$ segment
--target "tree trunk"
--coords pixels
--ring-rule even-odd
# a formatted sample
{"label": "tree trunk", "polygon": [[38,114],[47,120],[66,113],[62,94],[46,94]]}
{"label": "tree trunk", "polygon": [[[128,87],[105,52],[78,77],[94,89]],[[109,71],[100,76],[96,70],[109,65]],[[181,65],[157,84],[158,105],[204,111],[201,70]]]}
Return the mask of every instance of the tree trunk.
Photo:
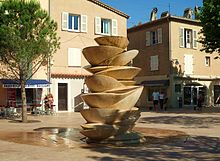
{"label": "tree trunk", "polygon": [[21,82],[21,90],[22,104],[22,122],[27,123],[27,103],[26,96],[25,85],[25,81],[23,80],[21,80],[20,84]]}

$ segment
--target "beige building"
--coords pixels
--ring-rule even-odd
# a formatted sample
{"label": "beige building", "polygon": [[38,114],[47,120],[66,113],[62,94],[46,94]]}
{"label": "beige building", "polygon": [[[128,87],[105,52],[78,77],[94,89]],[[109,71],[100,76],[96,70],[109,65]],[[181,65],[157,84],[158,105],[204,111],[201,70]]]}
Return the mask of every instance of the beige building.
{"label": "beige building", "polygon": [[168,15],[168,16],[140,25],[128,29],[128,37],[130,42],[128,49],[139,49],[139,55],[133,60],[133,65],[142,68],[142,70],[136,78],[137,82],[145,87],[138,105],[145,108],[152,106],[152,91],[164,91],[168,98],[168,107],[175,107],[182,106],[186,108],[198,105],[197,104],[197,99],[200,94],[203,96],[205,105],[216,105],[215,101],[220,92],[220,72],[218,68],[220,65],[220,61],[213,59],[218,53],[208,54],[200,51],[203,45],[197,42],[198,38],[202,35],[198,34],[202,28],[199,21],[196,20]]}
{"label": "beige building", "polygon": [[42,7],[47,10],[50,15],[58,24],[58,28],[57,32],[61,39],[60,40],[61,43],[60,48],[54,55],[51,61],[52,67],[47,70],[48,79],[51,83],[51,92],[54,96],[55,111],[76,111],[79,100],[79,95],[85,90],[84,83],[84,77],[91,75],[83,67],[89,64],[88,63],[82,54],[82,49],[89,46],[93,46],[97,45],[93,38],[101,36],[118,35],[123,36],[127,36],[127,20],[129,16],[105,4],[98,0],[67,0],[63,1],[59,0],[40,0]]}
{"label": "beige building", "polygon": [[[51,86],[47,80],[47,68],[46,64],[43,65],[31,79],[27,81],[26,85],[26,89],[27,103],[28,107],[34,106],[38,106],[43,103],[43,99],[46,93],[47,93],[47,89]],[[20,107],[21,105],[21,92],[20,87],[17,81],[15,80],[1,77],[0,80],[0,107]],[[6,70],[7,74],[10,75],[10,74],[5,66],[1,66],[2,71]],[[0,0],[0,3],[4,1],[5,0]],[[10,76],[8,77],[11,78]],[[30,109],[29,107],[28,110]]]}

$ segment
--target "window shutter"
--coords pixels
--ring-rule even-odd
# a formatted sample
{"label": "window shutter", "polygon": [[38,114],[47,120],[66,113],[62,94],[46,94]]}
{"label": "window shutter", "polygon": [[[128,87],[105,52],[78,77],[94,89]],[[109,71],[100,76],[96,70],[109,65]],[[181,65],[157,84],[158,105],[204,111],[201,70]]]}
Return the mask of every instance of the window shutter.
{"label": "window shutter", "polygon": [[150,70],[152,71],[154,67],[153,60],[153,56],[151,56],[150,59]]}
{"label": "window shutter", "polygon": [[66,12],[62,12],[62,30],[68,30],[68,18],[69,14]]}
{"label": "window shutter", "polygon": [[87,32],[87,15],[81,15],[81,32]]}
{"label": "window shutter", "polygon": [[118,29],[117,20],[116,19],[112,19],[112,34],[113,36],[117,36],[118,34]]}
{"label": "window shutter", "polygon": [[95,17],[95,34],[101,34],[101,18],[99,17]]}
{"label": "window shutter", "polygon": [[151,56],[150,59],[150,65],[151,71],[159,70],[159,66],[158,55],[154,56]]}
{"label": "window shutter", "polygon": [[185,74],[193,74],[193,55],[189,55],[185,54],[184,57],[184,68]]}
{"label": "window shutter", "polygon": [[196,49],[197,49],[198,44],[197,39],[197,31],[195,30],[193,30],[193,48]]}
{"label": "window shutter", "polygon": [[157,30],[158,34],[158,43],[162,43],[162,28],[160,28]]}
{"label": "window shutter", "polygon": [[181,27],[179,30],[179,45],[180,47],[184,47],[185,46],[184,37],[184,28]]}
{"label": "window shutter", "polygon": [[68,66],[81,66],[81,56],[82,50],[78,48],[68,48]]}
{"label": "window shutter", "polygon": [[146,32],[146,46],[150,46],[150,32],[148,32],[150,31]]}
{"label": "window shutter", "polygon": [[159,64],[158,55],[156,56],[154,56],[154,58],[155,70],[159,70]]}

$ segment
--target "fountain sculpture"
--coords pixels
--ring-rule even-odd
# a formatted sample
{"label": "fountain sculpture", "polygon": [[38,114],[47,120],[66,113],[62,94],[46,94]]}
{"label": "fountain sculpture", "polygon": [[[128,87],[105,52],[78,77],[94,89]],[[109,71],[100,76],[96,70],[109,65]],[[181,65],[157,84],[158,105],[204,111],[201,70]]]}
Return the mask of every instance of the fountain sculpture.
{"label": "fountain sculpture", "polygon": [[132,131],[136,121],[140,117],[140,113],[139,109],[135,107],[135,105],[139,98],[143,89],[143,86],[136,86],[133,78],[137,75],[140,70],[140,68],[128,66],[129,62],[138,55],[138,50],[133,50],[125,51],[129,42],[126,37],[118,36],[107,36],[95,38],[95,40],[100,46],[91,46],[83,49],[83,54],[87,60],[91,65],[85,69],[94,74],[84,80],[90,92],[81,95],[82,99],[89,107],[89,109],[84,109],[80,111],[81,114],[88,123],[81,125],[82,129],[81,133],[88,138],[87,141],[98,142],[105,142],[109,143],[114,142],[139,142],[144,139],[138,134]]}

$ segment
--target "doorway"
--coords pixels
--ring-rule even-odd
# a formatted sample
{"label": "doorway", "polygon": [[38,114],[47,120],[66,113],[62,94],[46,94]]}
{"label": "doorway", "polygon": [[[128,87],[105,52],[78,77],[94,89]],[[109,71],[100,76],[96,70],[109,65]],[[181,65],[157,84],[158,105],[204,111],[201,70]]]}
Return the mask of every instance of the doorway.
{"label": "doorway", "polygon": [[185,86],[183,90],[184,91],[183,95],[184,99],[184,105],[189,106],[193,106],[197,105],[197,99],[199,95],[203,96],[201,97],[204,98],[202,103],[204,103],[206,95],[206,87],[202,86]]}
{"label": "doorway", "polygon": [[67,88],[68,90],[68,84],[66,83],[58,83],[58,111],[67,111],[68,97],[67,90],[68,92]]}

